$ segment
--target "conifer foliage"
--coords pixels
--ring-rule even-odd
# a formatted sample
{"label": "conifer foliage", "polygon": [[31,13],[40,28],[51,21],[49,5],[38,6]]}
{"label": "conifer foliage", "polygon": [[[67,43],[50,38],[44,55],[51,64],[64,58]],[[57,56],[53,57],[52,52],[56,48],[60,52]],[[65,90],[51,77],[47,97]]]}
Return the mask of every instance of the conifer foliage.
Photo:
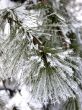
{"label": "conifer foliage", "polygon": [[0,78],[4,80],[5,79],[7,79],[11,77],[15,79],[17,79],[18,84],[15,89],[15,90],[19,91],[18,85],[25,84],[31,93],[32,95],[32,99],[34,99],[38,100],[41,104],[45,105],[44,109],[48,108],[50,110],[52,109],[49,107],[45,107],[50,104],[50,105],[54,105],[54,110],[55,110],[55,104],[58,103],[65,103],[63,104],[62,105],[62,110],[81,110],[79,97],[82,90],[82,75],[80,70],[81,54],[80,49],[80,45],[78,41],[78,35],[72,25],[73,25],[71,20],[70,22],[71,17],[69,13],[66,9],[66,3],[63,2],[63,0],[58,1],[56,0],[48,0],[28,1],[22,0],[20,4],[15,0],[10,0],[18,3],[17,4],[16,6],[12,8],[12,7],[1,10],[0,11],[0,56],[2,67],[0,67]]}

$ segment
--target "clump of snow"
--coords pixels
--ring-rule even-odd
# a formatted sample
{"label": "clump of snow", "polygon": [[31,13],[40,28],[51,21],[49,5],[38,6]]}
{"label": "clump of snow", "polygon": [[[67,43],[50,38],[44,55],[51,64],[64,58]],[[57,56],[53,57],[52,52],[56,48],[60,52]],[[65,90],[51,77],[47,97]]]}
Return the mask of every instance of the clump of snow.
{"label": "clump of snow", "polygon": [[[5,26],[4,31],[5,37],[7,37],[10,35],[10,24],[7,22]],[[6,39],[7,38],[5,38],[5,39]]]}
{"label": "clump of snow", "polygon": [[[32,110],[33,107],[34,109],[35,110],[41,110],[42,106],[38,101],[36,102],[35,100],[31,100],[32,97],[30,91],[29,93],[29,89],[28,91],[25,85],[24,85],[21,90],[21,93],[17,92],[14,97],[9,100],[6,106],[9,110],[10,109],[14,107],[15,105],[18,109],[19,108],[22,110]],[[36,103],[37,103],[37,104],[36,105]]]}
{"label": "clump of snow", "polygon": [[0,3],[0,9],[4,9],[10,7],[12,8],[13,7],[16,5],[15,3],[10,1],[11,0],[1,0]]}

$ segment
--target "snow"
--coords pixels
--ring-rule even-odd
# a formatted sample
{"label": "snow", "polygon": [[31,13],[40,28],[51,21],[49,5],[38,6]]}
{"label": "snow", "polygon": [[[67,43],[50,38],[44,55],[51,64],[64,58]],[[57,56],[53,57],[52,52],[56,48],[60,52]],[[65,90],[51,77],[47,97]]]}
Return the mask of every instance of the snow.
{"label": "snow", "polygon": [[[41,104],[37,101],[33,100],[31,94],[25,85],[23,85],[21,89],[21,93],[20,93],[17,91],[13,98],[9,98],[8,94],[5,90],[1,91],[0,92],[0,98],[4,104],[7,109],[10,110],[15,106],[16,107],[20,109],[21,110],[33,110],[30,108],[34,108],[34,110],[41,110],[42,106],[42,104]],[[0,84],[2,85],[1,82]]]}
{"label": "snow", "polygon": [[19,108],[21,108],[21,110],[31,110],[28,104],[27,105],[27,101],[23,98],[22,97],[19,93],[16,93],[14,97],[10,100],[9,101],[7,105],[5,106],[10,109],[11,107],[12,109],[13,105]]}
{"label": "snow", "polygon": [[[21,88],[21,92],[20,94],[17,90],[17,92],[13,98],[11,99],[10,100],[7,95],[7,104],[6,107],[10,109],[14,106],[12,105],[19,107],[17,108],[21,108],[21,110],[31,110],[31,107],[29,106],[31,106],[37,109],[41,109],[42,108],[42,104],[38,102],[37,101],[37,105],[35,100],[31,100],[31,96],[32,98],[30,91],[29,93],[29,89],[28,91],[25,85]],[[11,8],[17,5],[13,2],[8,1],[10,0],[1,0],[0,3],[0,8],[1,10],[7,8],[11,7]],[[27,24],[28,24],[29,27],[37,27],[37,19],[34,18],[36,17],[32,18],[34,20],[30,21],[31,18],[29,16],[26,20],[25,18],[24,25]],[[78,12],[74,14],[76,14],[77,21],[78,20],[82,21],[82,10],[80,10],[78,14]],[[6,36],[8,36],[10,32],[9,27],[10,29],[8,22],[5,27],[5,28],[4,32]],[[73,71],[69,69],[71,68],[64,67],[64,69],[68,70],[72,71],[70,72],[73,73]],[[82,0],[76,0],[77,3],[82,3]],[[76,11],[80,9],[79,8],[78,6],[76,7],[75,8]],[[32,57],[31,60],[37,59],[37,57]],[[72,12],[75,10],[73,9],[69,10]],[[19,74],[21,74],[22,70],[20,70]],[[32,14],[35,12],[31,11],[31,15]],[[36,0],[34,0],[34,3],[36,3]],[[23,16],[22,19],[26,17],[24,16]],[[37,11],[36,13],[35,17],[37,15]],[[67,53],[63,53],[66,54],[67,56]],[[2,95],[1,91],[0,94]],[[20,10],[19,8],[18,12]],[[62,57],[63,59],[63,54]],[[41,60],[40,58],[39,60]],[[62,66],[61,64],[60,66]],[[20,16],[21,18],[21,15]],[[69,71],[68,72],[69,74]],[[20,76],[19,77],[20,79]]]}
{"label": "snow", "polygon": [[4,9],[10,7],[14,7],[16,4],[15,3],[10,1],[11,0],[1,0],[0,3],[0,9]]}
{"label": "snow", "polygon": [[10,26],[8,22],[7,22],[4,29],[5,39],[10,35]]}
{"label": "snow", "polygon": [[[76,21],[82,21],[82,0],[74,0],[76,1],[71,1],[70,5],[66,8],[71,12],[73,16],[76,16],[74,17],[78,20]],[[82,22],[81,25],[82,27]],[[80,24],[80,23],[79,22],[79,24]]]}
{"label": "snow", "polygon": [[[0,91],[0,97],[1,95],[3,99],[3,95],[1,94],[6,94],[4,95],[6,99],[5,98],[5,102],[8,104],[6,104],[6,108],[8,108],[10,110],[14,107],[12,106],[15,106],[21,109],[22,110],[32,110],[31,107],[37,109],[35,110],[39,110],[43,107],[42,106],[39,102],[34,102],[36,101],[32,99],[31,101],[31,97],[33,97],[31,95],[29,91],[29,89],[28,91],[25,85],[23,85],[21,89],[21,93],[20,93],[17,91],[14,97],[10,99],[8,96],[8,94],[4,91],[5,92],[1,91],[3,92]],[[36,27],[37,25],[37,19],[35,19],[36,14],[37,16],[37,11],[35,15],[33,11],[32,10],[28,16],[30,16],[30,14],[34,16],[32,18],[28,17],[25,19],[23,18],[25,18],[24,14],[21,18],[21,13],[22,13],[25,11],[23,5],[22,7],[17,9],[19,16],[20,19],[24,19],[24,25],[29,24],[26,26],[32,27]],[[0,10],[8,8],[12,8],[18,4],[14,4],[16,3],[9,1],[11,0],[0,0]],[[7,38],[7,37],[10,33],[10,26],[8,22],[7,21],[4,29],[5,38]],[[19,74],[18,79],[20,79],[21,75],[20,75],[22,71],[23,70],[20,70],[18,76]],[[34,1],[35,4],[36,2],[36,0],[32,0]],[[21,11],[22,9],[22,12]],[[30,20],[31,19],[33,20]]]}

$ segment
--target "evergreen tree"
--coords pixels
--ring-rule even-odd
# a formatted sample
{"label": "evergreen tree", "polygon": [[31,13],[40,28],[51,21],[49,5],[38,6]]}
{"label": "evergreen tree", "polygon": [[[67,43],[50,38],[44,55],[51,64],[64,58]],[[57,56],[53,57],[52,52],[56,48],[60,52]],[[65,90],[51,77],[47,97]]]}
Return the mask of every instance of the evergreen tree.
{"label": "evergreen tree", "polygon": [[[8,8],[1,10],[0,11],[0,54],[2,66],[0,72],[0,77],[3,81],[5,85],[3,89],[4,89],[9,92],[10,92],[10,96],[14,97],[13,96],[16,92],[16,90],[19,91],[19,86],[22,86],[22,84],[25,84],[29,89],[32,95],[32,99],[36,99],[37,100],[42,104],[43,104],[43,109],[46,110],[51,110],[51,109],[55,110],[55,107],[56,103],[62,106],[62,110],[81,110],[80,104],[80,99],[82,88],[82,75],[80,70],[81,58],[82,57],[81,52],[82,51],[79,42],[78,37],[79,39],[77,32],[73,26],[73,22],[69,13],[66,9],[66,6],[68,1],[64,2],[64,0],[57,1],[55,0],[49,1],[51,0],[45,0],[31,1],[29,0],[21,4],[17,2],[16,6],[12,8]],[[10,78],[18,80],[17,81],[14,85],[16,86],[9,86],[12,82]],[[8,80],[9,84],[6,84],[6,80]],[[14,106],[13,110],[17,108],[15,107]]]}

